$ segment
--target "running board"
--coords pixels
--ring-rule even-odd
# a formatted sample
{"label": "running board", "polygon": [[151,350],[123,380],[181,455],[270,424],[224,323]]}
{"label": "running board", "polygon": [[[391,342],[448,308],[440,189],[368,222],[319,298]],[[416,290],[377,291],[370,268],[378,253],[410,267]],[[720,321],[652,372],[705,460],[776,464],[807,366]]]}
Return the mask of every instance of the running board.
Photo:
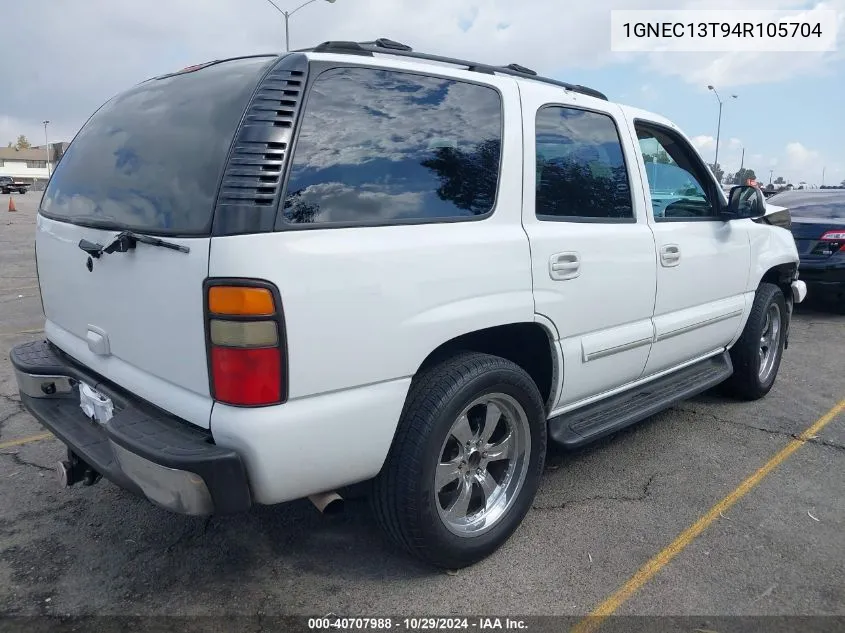
{"label": "running board", "polygon": [[643,420],[675,404],[712,388],[731,376],[733,369],[729,354],[725,352],[622,393],[552,418],[548,421],[549,436],[553,441],[570,448],[581,446]]}

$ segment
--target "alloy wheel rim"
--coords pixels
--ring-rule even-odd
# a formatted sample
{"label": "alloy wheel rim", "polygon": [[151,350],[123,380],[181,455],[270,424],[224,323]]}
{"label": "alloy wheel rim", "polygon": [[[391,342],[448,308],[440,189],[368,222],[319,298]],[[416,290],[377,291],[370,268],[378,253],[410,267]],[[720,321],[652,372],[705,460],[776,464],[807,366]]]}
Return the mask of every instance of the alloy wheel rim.
{"label": "alloy wheel rim", "polygon": [[777,304],[773,303],[769,307],[767,311],[763,328],[760,339],[760,343],[758,352],[759,358],[759,377],[760,381],[765,383],[771,375],[774,369],[778,354],[782,323],[780,310]]}
{"label": "alloy wheel rim", "polygon": [[528,471],[531,449],[530,428],[527,415],[521,405],[511,396],[500,393],[491,393],[478,398],[471,402],[454,421],[442,445],[435,470],[434,493],[439,516],[449,531],[461,537],[475,537],[492,529],[512,507],[522,487]]}

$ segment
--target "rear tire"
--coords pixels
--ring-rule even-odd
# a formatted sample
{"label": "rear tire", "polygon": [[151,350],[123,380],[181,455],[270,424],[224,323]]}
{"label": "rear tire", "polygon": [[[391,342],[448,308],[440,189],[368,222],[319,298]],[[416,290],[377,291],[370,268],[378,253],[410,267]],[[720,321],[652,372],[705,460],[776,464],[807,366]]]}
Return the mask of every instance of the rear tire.
{"label": "rear tire", "polygon": [[542,474],[546,448],[546,417],[542,398],[533,380],[521,367],[503,358],[474,352],[464,352],[422,371],[413,381],[390,452],[381,472],[374,481],[370,500],[377,520],[391,540],[411,555],[435,566],[455,569],[474,564],[497,550],[516,530],[532,505]]}
{"label": "rear tire", "polygon": [[734,373],[724,384],[725,389],[729,394],[744,400],[758,400],[769,392],[774,384],[782,357],[788,326],[789,315],[783,293],[778,286],[768,283],[761,283],[757,290],[749,317],[741,336],[730,352]]}

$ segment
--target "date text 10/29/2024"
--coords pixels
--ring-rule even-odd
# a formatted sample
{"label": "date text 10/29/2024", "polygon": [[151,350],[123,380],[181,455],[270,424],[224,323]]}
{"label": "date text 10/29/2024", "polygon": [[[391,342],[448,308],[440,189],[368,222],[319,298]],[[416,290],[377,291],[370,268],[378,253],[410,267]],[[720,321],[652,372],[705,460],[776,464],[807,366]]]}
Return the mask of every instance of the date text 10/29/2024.
{"label": "date text 10/29/2024", "polygon": [[329,617],[308,618],[308,630],[341,631],[391,630],[410,631],[465,630],[475,631],[527,630],[528,626],[524,620],[511,618],[489,617],[466,618],[460,617],[447,618],[435,617],[387,618],[344,617]]}

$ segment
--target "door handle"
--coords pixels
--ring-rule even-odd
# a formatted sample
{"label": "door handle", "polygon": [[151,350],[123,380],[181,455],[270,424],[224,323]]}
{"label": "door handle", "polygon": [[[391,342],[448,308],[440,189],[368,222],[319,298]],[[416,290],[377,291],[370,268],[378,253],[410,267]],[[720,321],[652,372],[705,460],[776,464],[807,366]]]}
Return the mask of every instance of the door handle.
{"label": "door handle", "polygon": [[681,252],[679,246],[675,244],[661,246],[660,255],[661,264],[665,267],[673,267],[679,265],[681,258]]}
{"label": "door handle", "polygon": [[555,280],[564,280],[576,278],[580,275],[580,256],[574,252],[568,252],[564,253],[559,253],[551,256],[550,260],[549,271],[550,277]]}

